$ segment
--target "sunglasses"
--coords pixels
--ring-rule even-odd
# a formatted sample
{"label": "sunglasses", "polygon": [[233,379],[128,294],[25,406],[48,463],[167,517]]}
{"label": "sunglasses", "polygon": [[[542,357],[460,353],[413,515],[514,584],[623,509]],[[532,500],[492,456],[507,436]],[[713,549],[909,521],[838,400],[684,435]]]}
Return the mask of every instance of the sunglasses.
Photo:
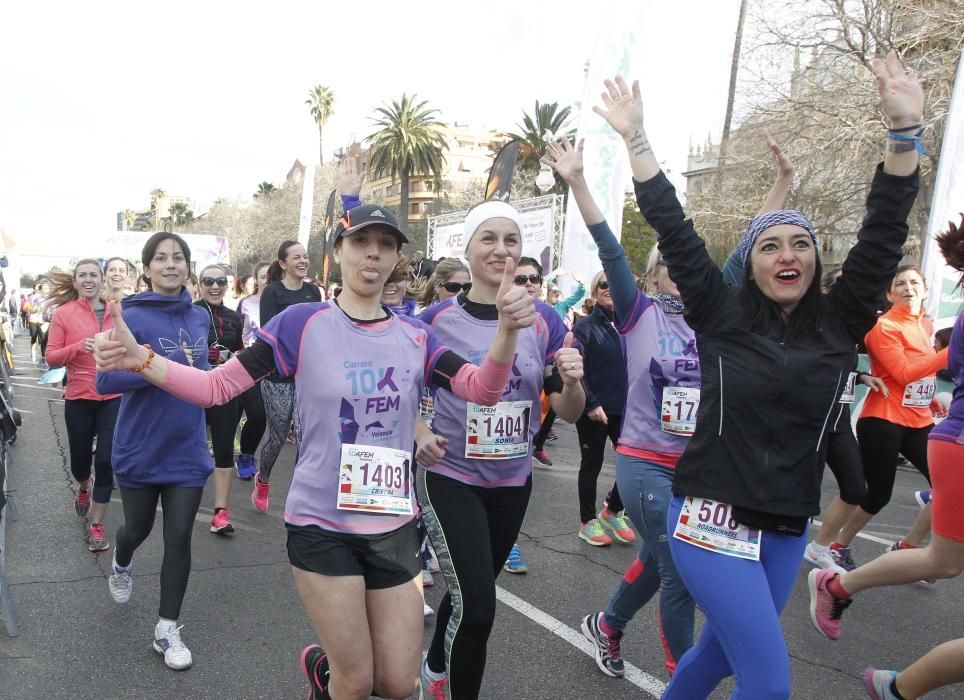
{"label": "sunglasses", "polygon": [[211,277],[204,277],[200,280],[205,287],[211,287],[215,285],[219,287],[227,287],[228,281],[226,277],[213,278]]}
{"label": "sunglasses", "polygon": [[452,294],[456,294],[460,292],[468,292],[472,286],[472,282],[463,283],[451,282],[447,282],[440,285],[447,291]]}
{"label": "sunglasses", "polygon": [[604,280],[598,282],[596,289],[598,290],[607,290],[609,289],[609,285],[608,281]]}
{"label": "sunglasses", "polygon": [[541,285],[543,281],[543,276],[536,274],[532,274],[530,275],[516,275],[513,279],[515,285],[521,286],[530,283],[534,285]]}

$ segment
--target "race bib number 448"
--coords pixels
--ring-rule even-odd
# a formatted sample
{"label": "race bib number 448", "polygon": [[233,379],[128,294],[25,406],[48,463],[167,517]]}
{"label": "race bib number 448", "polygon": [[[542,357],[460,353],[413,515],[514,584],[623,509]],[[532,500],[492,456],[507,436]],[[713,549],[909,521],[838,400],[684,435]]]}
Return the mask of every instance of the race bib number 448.
{"label": "race bib number 448", "polygon": [[932,376],[920,379],[907,385],[904,390],[902,405],[906,407],[923,408],[929,407],[936,393],[936,377]]}

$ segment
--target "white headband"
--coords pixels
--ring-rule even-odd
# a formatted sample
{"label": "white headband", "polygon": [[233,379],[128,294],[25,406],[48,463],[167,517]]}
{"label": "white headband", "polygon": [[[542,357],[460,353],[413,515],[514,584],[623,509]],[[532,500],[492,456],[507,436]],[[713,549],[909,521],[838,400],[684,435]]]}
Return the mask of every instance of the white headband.
{"label": "white headband", "polygon": [[485,221],[495,218],[505,218],[514,222],[522,233],[522,223],[521,218],[517,210],[509,204],[498,200],[491,200],[479,204],[469,211],[464,223],[465,250],[467,250],[473,236]]}

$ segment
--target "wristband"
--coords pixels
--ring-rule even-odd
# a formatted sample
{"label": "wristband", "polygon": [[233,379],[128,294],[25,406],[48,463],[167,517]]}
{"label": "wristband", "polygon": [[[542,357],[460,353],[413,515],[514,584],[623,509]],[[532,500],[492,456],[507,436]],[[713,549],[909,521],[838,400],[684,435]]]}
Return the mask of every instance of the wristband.
{"label": "wristband", "polygon": [[129,370],[135,373],[140,373],[149,367],[151,363],[155,356],[155,353],[152,348],[150,344],[144,344],[144,347],[148,349],[149,353],[147,360],[140,366],[136,368]]}
{"label": "wristband", "polygon": [[921,155],[925,153],[923,144],[920,138],[924,131],[921,127],[916,133],[912,134],[897,133],[893,130],[888,130],[888,139],[897,143],[887,145],[889,151],[899,153],[914,150]]}

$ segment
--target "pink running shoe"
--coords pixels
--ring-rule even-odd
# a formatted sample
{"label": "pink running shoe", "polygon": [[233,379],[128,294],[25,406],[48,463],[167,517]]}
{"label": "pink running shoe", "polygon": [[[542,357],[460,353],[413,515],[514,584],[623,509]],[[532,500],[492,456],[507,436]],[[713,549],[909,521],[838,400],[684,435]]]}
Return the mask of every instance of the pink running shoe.
{"label": "pink running shoe", "polygon": [[443,678],[439,680],[432,680],[428,673],[427,661],[423,661],[420,677],[420,692],[419,696],[420,700],[447,700],[448,680],[447,675]]}
{"label": "pink running shoe", "polygon": [[813,624],[823,635],[832,640],[839,639],[841,632],[841,617],[845,609],[852,603],[852,599],[840,599],[833,596],[827,589],[828,583],[839,574],[835,571],[827,569],[814,569],[809,573],[808,582],[810,597],[810,614]]}
{"label": "pink running shoe", "polygon": [[213,533],[224,535],[232,533],[236,530],[230,520],[230,512],[226,509],[221,509],[216,512],[212,518],[211,522],[210,531]]}
{"label": "pink running shoe", "polygon": [[88,514],[90,507],[92,491],[94,484],[94,478],[92,474],[89,481],[88,489],[86,491],[78,488],[75,498],[75,511],[78,517],[84,517]]}
{"label": "pink running shoe", "polygon": [[308,680],[309,686],[306,700],[321,700],[326,697],[331,697],[325,692],[329,682],[330,671],[327,658],[321,647],[315,643],[304,648],[301,655],[301,667]]}
{"label": "pink running shoe", "polygon": [[106,551],[110,546],[107,540],[103,525],[99,523],[93,523],[89,529],[89,541],[88,550],[95,553],[98,552]]}
{"label": "pink running shoe", "polygon": [[270,484],[262,482],[260,478],[260,471],[256,473],[254,480],[254,485],[251,497],[252,503],[255,509],[262,513],[266,512],[269,506],[269,496]]}

